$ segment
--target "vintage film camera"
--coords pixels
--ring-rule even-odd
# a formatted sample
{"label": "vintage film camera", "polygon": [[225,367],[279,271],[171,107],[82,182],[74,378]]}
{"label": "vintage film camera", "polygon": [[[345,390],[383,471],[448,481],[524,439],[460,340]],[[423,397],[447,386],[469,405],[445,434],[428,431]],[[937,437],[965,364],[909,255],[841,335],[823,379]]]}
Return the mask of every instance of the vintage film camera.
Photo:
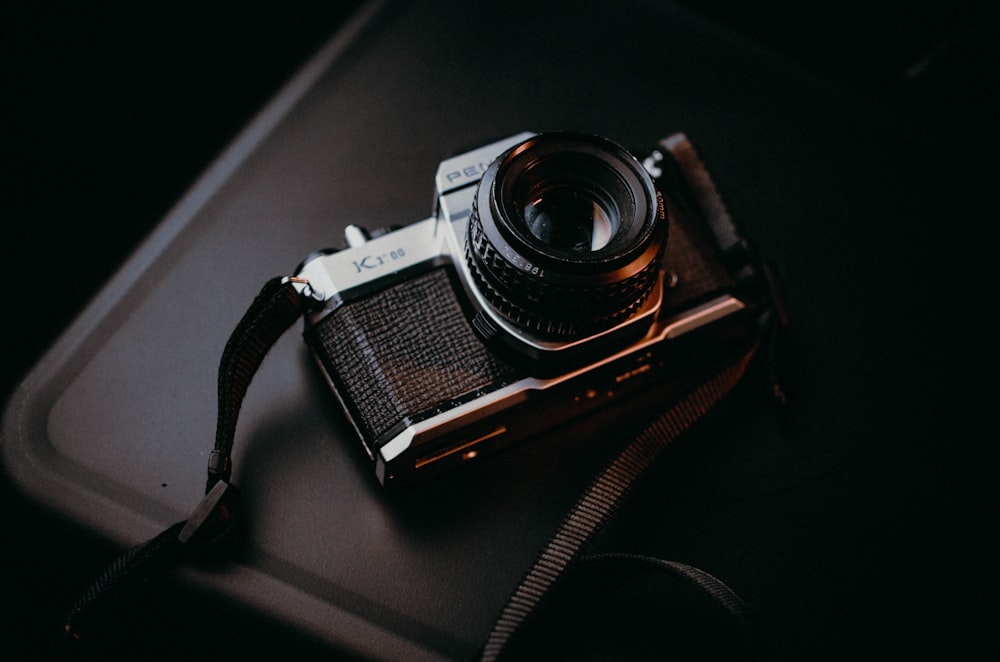
{"label": "vintage film camera", "polygon": [[430,218],[399,228],[370,232],[356,225],[346,228],[347,249],[322,251],[309,257],[297,270],[323,298],[326,306],[306,317],[305,338],[375,466],[376,476],[386,486],[412,483],[549,428],[596,407],[688,372],[750,328],[756,279],[753,256],[718,197],[711,179],[683,134],[670,135],[641,163],[621,146],[598,136],[563,132],[542,134],[520,133],[441,162],[436,177],[436,213]]}

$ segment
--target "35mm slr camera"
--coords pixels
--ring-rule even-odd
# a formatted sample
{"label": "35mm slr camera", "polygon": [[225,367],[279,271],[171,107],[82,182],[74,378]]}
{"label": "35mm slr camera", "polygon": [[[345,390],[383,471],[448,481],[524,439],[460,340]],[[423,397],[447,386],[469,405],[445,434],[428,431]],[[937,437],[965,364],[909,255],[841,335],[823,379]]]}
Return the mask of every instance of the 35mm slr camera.
{"label": "35mm slr camera", "polygon": [[322,251],[307,259],[298,271],[325,300],[324,308],[307,316],[305,338],[375,466],[377,478],[385,485],[403,485],[461,464],[637,390],[650,388],[696,363],[718,343],[747,329],[752,293],[753,257],[718,197],[711,179],[683,134],[667,137],[642,163],[614,142],[596,136],[564,132],[543,134],[521,133],[441,162],[436,177],[436,210],[432,217],[397,229],[373,231],[350,225],[346,231],[347,249]]}

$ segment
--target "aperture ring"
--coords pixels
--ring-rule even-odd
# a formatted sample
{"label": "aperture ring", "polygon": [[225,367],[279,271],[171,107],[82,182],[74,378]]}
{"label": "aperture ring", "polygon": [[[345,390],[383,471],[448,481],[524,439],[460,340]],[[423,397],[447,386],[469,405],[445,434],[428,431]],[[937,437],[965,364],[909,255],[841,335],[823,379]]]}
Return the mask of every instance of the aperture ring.
{"label": "aperture ring", "polygon": [[[467,242],[466,247],[466,259],[474,286],[495,311],[515,325],[540,337],[553,340],[568,340],[601,332],[627,320],[639,310],[648,297],[659,271],[658,261],[642,272],[643,280],[652,279],[651,285],[636,292],[634,288],[629,288],[638,296],[605,314],[595,314],[592,308],[582,306],[579,310],[568,312],[569,316],[555,315],[552,307],[547,308],[544,313],[533,312],[502,293],[485,273],[479,257]],[[588,301],[593,292],[551,286],[546,288],[548,294],[567,301]],[[506,271],[519,273],[522,277],[517,281],[524,285],[518,292],[518,298],[523,298],[528,288],[537,289],[538,282],[501,259],[496,262],[506,267]],[[494,260],[499,254],[490,247],[489,251]]]}

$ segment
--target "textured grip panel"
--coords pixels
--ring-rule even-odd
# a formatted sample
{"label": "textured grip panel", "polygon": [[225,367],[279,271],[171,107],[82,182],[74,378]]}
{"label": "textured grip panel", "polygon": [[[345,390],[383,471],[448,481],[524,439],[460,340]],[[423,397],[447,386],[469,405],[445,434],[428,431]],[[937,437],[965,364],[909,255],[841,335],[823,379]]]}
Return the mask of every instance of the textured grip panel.
{"label": "textured grip panel", "polygon": [[481,393],[493,390],[520,377],[520,373],[491,355],[476,336],[466,320],[445,267],[440,267],[376,293],[369,297],[343,305],[321,320],[315,328],[317,348],[358,426],[370,444],[378,444],[383,436],[403,421],[417,420]]}

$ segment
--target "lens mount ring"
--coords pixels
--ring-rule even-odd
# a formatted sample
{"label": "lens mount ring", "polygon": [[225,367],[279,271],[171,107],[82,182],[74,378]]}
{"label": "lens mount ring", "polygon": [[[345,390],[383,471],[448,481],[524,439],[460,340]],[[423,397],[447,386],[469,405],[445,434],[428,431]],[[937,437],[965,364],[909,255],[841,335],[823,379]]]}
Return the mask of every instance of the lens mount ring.
{"label": "lens mount ring", "polygon": [[644,303],[658,278],[666,242],[667,226],[663,202],[641,164],[619,145],[600,137],[572,133],[555,133],[538,135],[505,152],[487,168],[474,199],[466,237],[466,257],[475,287],[496,313],[518,327],[547,339],[570,340],[604,330],[628,319]]}

